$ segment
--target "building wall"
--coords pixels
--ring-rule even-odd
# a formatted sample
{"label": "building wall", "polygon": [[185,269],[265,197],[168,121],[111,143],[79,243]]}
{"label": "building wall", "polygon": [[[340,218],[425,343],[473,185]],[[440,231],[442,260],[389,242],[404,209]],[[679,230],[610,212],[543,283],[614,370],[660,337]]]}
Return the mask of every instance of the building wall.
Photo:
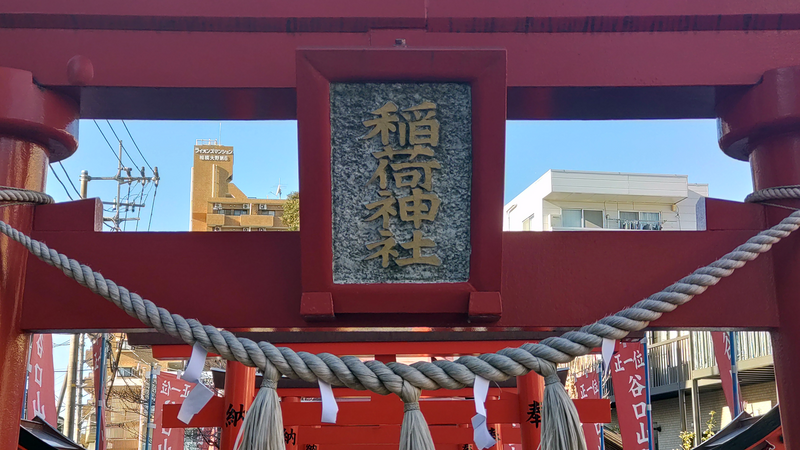
{"label": "building wall", "polygon": [[[681,450],[681,417],[678,397],[675,397],[652,402],[653,427],[661,426],[662,431],[658,433],[658,446],[656,450]],[[730,421],[730,413],[727,406],[724,393],[720,388],[699,393],[700,417],[700,429],[705,431],[711,410],[715,412],[715,425],[712,429],[717,432]],[[743,400],[752,405],[759,404],[766,407],[764,402],[768,402],[769,407],[774,407],[777,403],[777,393],[775,384],[771,382],[766,382],[741,387],[741,393]],[[688,432],[693,430],[693,421],[692,398],[689,390],[685,397],[685,407]],[[608,426],[617,430],[619,426],[615,409],[612,409],[612,421]]]}
{"label": "building wall", "polygon": [[541,199],[551,190],[551,172],[548,171],[505,206],[504,231],[523,231],[523,221],[527,218],[532,218],[530,231],[543,231],[543,220],[542,203]]}
{"label": "building wall", "polygon": [[704,184],[689,184],[685,175],[634,174],[569,171],[548,171],[505,206],[504,215],[504,231],[551,231],[563,228],[561,218],[563,209],[599,210],[603,212],[605,229],[619,228],[619,211],[636,212],[659,212],[663,230],[697,230],[696,204],[699,199],[708,195],[708,186]]}
{"label": "building wall", "polygon": [[191,194],[190,227],[191,231],[252,231],[283,230],[288,229],[282,222],[284,199],[259,199],[247,197],[232,181],[234,156],[233,147],[218,145],[214,141],[195,144],[191,181]]}

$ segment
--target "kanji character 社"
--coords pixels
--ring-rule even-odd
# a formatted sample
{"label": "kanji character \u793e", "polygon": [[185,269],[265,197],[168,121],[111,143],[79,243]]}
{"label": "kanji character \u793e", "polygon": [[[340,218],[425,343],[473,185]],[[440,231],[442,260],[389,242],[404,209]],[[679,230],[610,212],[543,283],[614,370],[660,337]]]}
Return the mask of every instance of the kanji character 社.
{"label": "kanji character \u793e", "polygon": [[391,231],[387,230],[380,230],[380,234],[385,238],[384,240],[366,245],[367,249],[372,250],[378,247],[382,247],[378,251],[366,257],[365,260],[381,257],[382,259],[382,267],[387,268],[391,257],[397,258],[398,252],[394,248],[397,242],[392,235]]}
{"label": "kanji character \u793e", "polygon": [[441,260],[435,255],[423,256],[421,250],[423,248],[435,247],[435,244],[433,240],[427,238],[423,238],[422,231],[414,229],[412,241],[400,245],[404,248],[412,251],[412,256],[407,258],[399,258],[394,261],[400,266],[404,266],[410,264],[427,264],[437,266],[441,264]]}

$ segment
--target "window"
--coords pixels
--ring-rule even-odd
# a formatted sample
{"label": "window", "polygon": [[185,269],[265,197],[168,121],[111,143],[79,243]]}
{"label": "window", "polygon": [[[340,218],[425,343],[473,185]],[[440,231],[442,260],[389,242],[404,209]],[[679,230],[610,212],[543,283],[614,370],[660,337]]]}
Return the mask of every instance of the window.
{"label": "window", "polygon": [[603,228],[603,212],[596,210],[584,210],[584,228]]}
{"label": "window", "polygon": [[527,218],[523,220],[522,225],[522,230],[525,231],[530,231],[531,227],[530,229],[531,222],[534,216],[533,214]]}
{"label": "window", "polygon": [[259,210],[258,214],[261,215],[273,216],[275,215],[275,211],[273,210]]}
{"label": "window", "polygon": [[244,215],[248,215],[249,211],[245,210],[237,209],[230,210],[232,209],[226,209],[221,211],[224,215],[239,216]]}
{"label": "window", "polygon": [[579,209],[575,210],[562,210],[562,226],[572,228],[578,228],[582,227],[582,210]]}
{"label": "window", "polygon": [[118,376],[123,377],[137,377],[138,375],[137,370],[133,367],[118,367],[117,372]]}
{"label": "window", "polygon": [[562,226],[570,228],[603,228],[603,211],[599,210],[564,209],[562,212]]}

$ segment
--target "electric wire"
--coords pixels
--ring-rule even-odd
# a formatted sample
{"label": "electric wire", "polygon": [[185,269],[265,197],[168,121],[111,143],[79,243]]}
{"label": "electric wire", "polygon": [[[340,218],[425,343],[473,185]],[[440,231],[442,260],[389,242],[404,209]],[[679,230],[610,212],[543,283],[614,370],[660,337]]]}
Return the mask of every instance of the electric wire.
{"label": "electric wire", "polygon": [[140,155],[143,159],[146,165],[154,172],[153,168],[149,163],[138,146],[128,128],[123,119],[121,121],[125,129],[136,149]]}
{"label": "electric wire", "polygon": [[157,194],[157,191],[158,185],[156,185],[154,191],[153,195],[153,199],[151,203],[151,209],[150,214],[147,231],[150,231],[153,217],[154,207]]}
{"label": "electric wire", "polygon": [[64,173],[66,177],[76,194],[77,194],[78,198],[82,198],[80,191],[77,189],[69,175],[66,170],[61,161],[58,161],[59,166],[60,166]]}
{"label": "electric wire", "polygon": [[51,163],[50,168],[52,173],[63,188],[68,197],[71,201],[74,201],[69,191],[66,186],[60,179],[54,168],[53,168]]}
{"label": "electric wire", "polygon": [[105,120],[118,142],[120,142],[120,145],[125,154],[129,159],[130,160],[133,167],[139,167],[138,163],[135,162],[119,138],[109,120]]}
{"label": "electric wire", "polygon": [[93,120],[96,126],[100,132],[103,138],[111,150],[114,156],[119,162],[121,166],[124,166],[124,164],[117,154],[117,153],[106,137],[96,120]]}

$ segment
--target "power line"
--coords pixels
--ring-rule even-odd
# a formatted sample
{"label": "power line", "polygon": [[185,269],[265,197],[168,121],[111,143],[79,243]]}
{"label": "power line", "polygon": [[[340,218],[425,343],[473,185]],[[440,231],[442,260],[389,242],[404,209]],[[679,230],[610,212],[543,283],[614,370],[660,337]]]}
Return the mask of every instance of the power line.
{"label": "power line", "polygon": [[81,198],[81,194],[75,186],[72,180],[66,170],[61,161],[58,161],[59,166],[60,166],[64,173],[71,186],[78,196],[78,198]]}
{"label": "power line", "polygon": [[146,158],[141,151],[135,141],[127,126],[124,121],[125,120],[121,120],[121,121],[129,136],[136,149],[143,159],[145,163],[151,170],[152,171],[154,170],[152,166],[149,163]]}
{"label": "power line", "polygon": [[71,196],[69,191],[64,183],[61,181],[56,172],[53,168],[51,163],[50,168],[53,174],[61,185],[65,191],[69,199],[72,201],[74,200]]}
{"label": "power line", "polygon": [[124,166],[124,164],[117,154],[113,147],[108,140],[100,127],[96,120],[93,120],[96,126],[100,132],[103,138],[104,139],[111,150],[114,156],[119,162],[121,166]]}
{"label": "power line", "polygon": [[157,194],[157,190],[158,186],[157,183],[154,190],[153,199],[151,204],[151,208],[147,231],[150,231],[153,215],[155,202]]}
{"label": "power line", "polygon": [[134,167],[138,167],[138,165],[132,158],[125,147],[122,144],[122,142],[118,137],[109,120],[106,120],[107,123],[115,137],[120,143],[120,145],[125,153],[128,157]]}

